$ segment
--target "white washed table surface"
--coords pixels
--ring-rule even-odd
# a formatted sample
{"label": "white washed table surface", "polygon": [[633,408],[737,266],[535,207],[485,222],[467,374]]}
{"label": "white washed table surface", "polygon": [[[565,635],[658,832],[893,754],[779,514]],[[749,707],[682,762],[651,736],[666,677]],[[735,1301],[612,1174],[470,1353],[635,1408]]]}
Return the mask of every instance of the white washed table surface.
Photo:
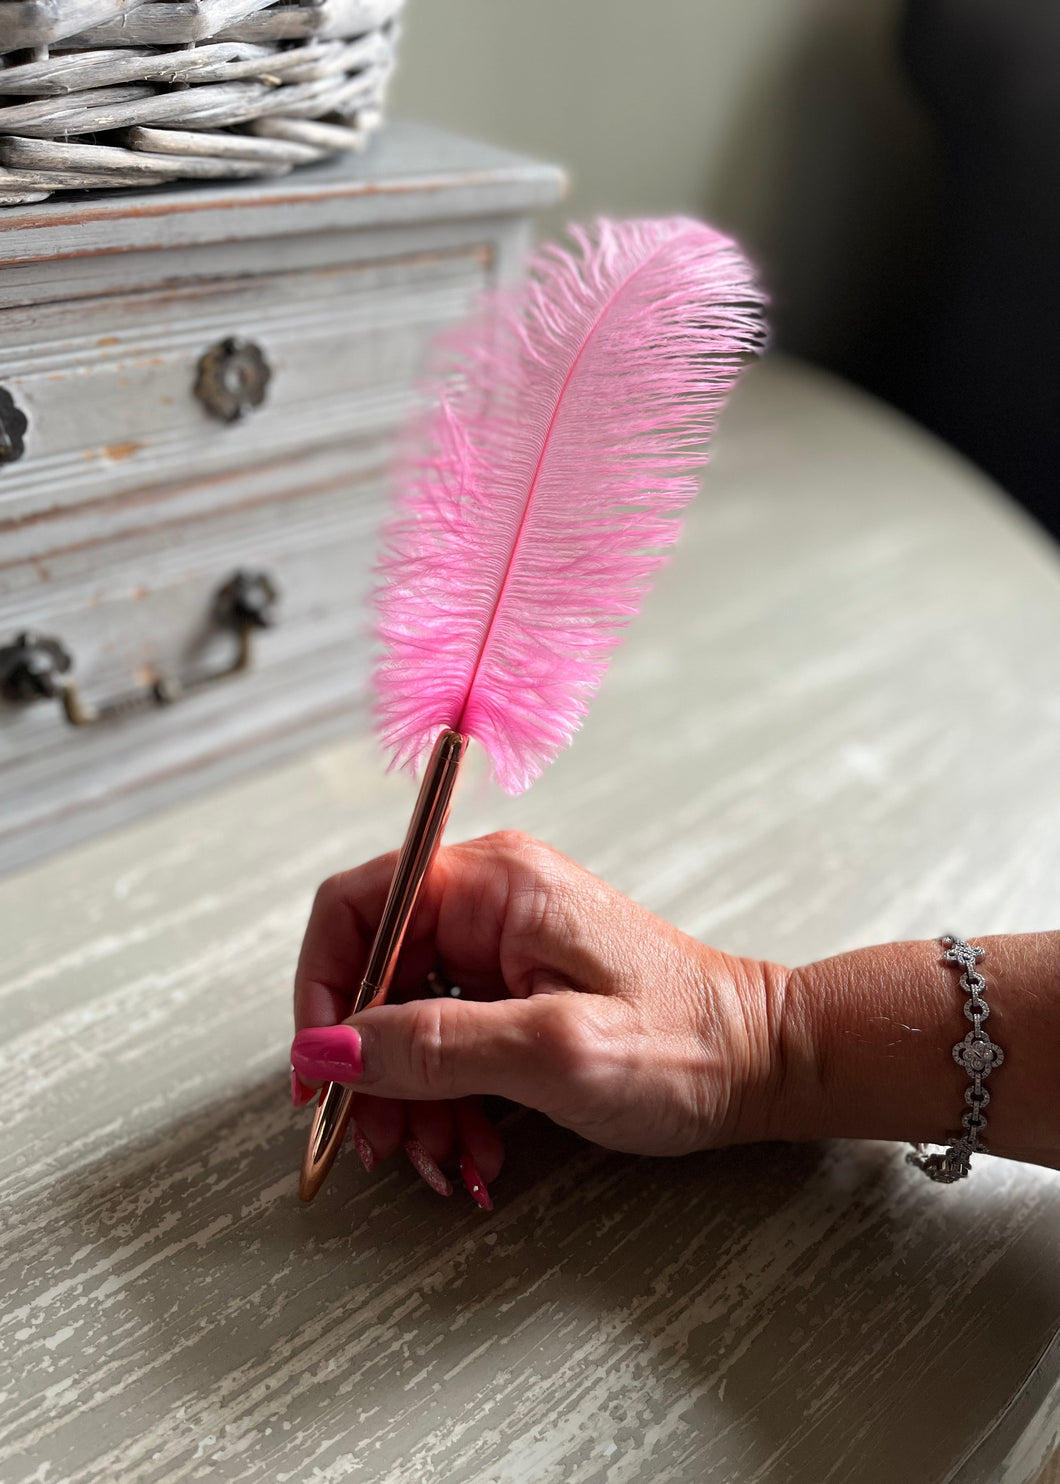
{"label": "white washed table surface", "polygon": [[[0,1478],[7,1484],[173,1479],[574,1484],[662,1481],[906,1484],[1030,1479],[1050,1427],[1049,1389],[1060,1376],[1060,1175],[985,1158],[963,1186],[937,1189],[904,1165],[901,1148],[877,1144],[753,1147],[664,1162],[603,1153],[527,1115],[511,1115],[495,1214],[484,1217],[462,1193],[442,1202],[398,1162],[370,1179],[347,1157],[311,1208],[294,1198],[307,1115],[287,1106],[288,985],[312,890],[322,876],[399,842],[412,785],[384,774],[364,718],[353,718],[349,741],[165,813],[1,883],[3,1068]],[[1056,927],[1060,829],[1060,566],[1044,538],[955,457],[857,393],[778,359],[755,370],[737,396],[684,542],[626,643],[577,743],[526,797],[508,801],[473,773],[453,813],[452,839],[511,824],[541,835],[693,933],[736,951],[798,962],[872,939]]]}

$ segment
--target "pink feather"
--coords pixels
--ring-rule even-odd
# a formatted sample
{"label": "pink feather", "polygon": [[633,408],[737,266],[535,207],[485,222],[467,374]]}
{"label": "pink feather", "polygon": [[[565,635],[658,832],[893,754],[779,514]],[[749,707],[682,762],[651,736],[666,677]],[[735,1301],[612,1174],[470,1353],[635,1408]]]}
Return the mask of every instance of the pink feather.
{"label": "pink feather", "polygon": [[476,321],[447,342],[434,408],[422,429],[422,451],[410,466],[385,535],[375,607],[385,651],[375,675],[382,739],[397,764],[416,766],[444,727],[476,738],[491,757],[494,776],[511,794],[521,792],[572,738],[600,682],[621,629],[635,613],[679,527],[676,515],[694,493],[716,419],[748,353],[763,348],[762,295],[745,260],[732,241],[700,222],[678,218],[617,223],[601,219],[589,230],[572,229],[574,251],[545,246],[534,257],[522,287],[493,297]]}

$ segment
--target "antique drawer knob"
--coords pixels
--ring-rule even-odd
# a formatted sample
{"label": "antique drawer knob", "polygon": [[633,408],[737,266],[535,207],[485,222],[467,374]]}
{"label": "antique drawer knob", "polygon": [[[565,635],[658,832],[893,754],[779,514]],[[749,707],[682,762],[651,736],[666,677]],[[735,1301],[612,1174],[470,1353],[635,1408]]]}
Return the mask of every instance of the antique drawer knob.
{"label": "antique drawer knob", "polygon": [[236,337],[228,337],[207,350],[199,361],[194,392],[201,404],[211,415],[227,423],[238,421],[247,411],[262,405],[272,372],[258,344]]}
{"label": "antique drawer knob", "polygon": [[24,438],[28,424],[26,417],[7,390],[0,386],[0,465],[16,462],[24,453]]}
{"label": "antique drawer knob", "polygon": [[85,701],[69,673],[73,664],[72,655],[56,637],[25,631],[0,650],[0,696],[13,704],[45,699],[59,699],[67,722],[78,727],[116,719],[133,712],[171,704],[183,696],[248,669],[252,659],[252,632],[272,625],[279,596],[275,583],[267,573],[242,571],[235,573],[215,594],[212,609],[214,623],[234,633],[238,644],[232,660],[221,668],[207,673],[158,679],[151,685],[94,705]]}

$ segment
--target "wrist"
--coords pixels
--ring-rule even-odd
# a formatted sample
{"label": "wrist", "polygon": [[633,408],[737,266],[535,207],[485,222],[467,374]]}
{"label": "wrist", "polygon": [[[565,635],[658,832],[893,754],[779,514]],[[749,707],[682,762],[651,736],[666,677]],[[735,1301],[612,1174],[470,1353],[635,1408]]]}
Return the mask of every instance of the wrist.
{"label": "wrist", "polygon": [[[795,1110],[794,1085],[789,1077],[784,1043],[777,1030],[783,1023],[782,1007],[793,970],[770,961],[736,958],[707,949],[705,969],[711,1023],[725,1025],[725,1048],[714,1058],[714,1069],[725,1067],[724,1081],[728,1089],[727,1106],[720,1122],[708,1118],[702,1145],[709,1146],[812,1137],[793,1131],[803,1123],[803,1115]],[[719,973],[719,957],[725,970]]]}
{"label": "wrist", "polygon": [[[939,939],[867,948],[799,968],[782,983],[770,1010],[776,1095],[771,1137],[789,1139],[843,1137],[943,1143],[960,1132],[967,1075],[953,1060],[952,1048],[968,1031],[958,970],[943,960]],[[1005,1050],[1006,1064],[991,1080],[986,1147],[992,1153],[1054,1165],[1060,1153],[1060,1122],[1052,1106],[1056,1064],[1060,1049],[1060,933],[975,939],[986,949],[980,969],[986,979],[990,1034]]]}
{"label": "wrist", "polygon": [[779,986],[770,1014],[777,1090],[773,1108],[773,1137],[797,1140],[838,1137],[943,1142],[960,1124],[964,1078],[951,1056],[951,1047],[964,1031],[961,997],[940,960],[938,943],[927,941],[884,945],[844,954],[796,969]]}

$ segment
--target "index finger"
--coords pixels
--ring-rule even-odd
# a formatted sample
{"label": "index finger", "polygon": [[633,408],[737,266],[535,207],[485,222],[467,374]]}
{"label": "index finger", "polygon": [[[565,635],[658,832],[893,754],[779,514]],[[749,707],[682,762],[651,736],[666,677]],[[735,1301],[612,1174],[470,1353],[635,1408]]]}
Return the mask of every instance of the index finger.
{"label": "index finger", "polygon": [[[534,875],[511,842],[497,836],[440,849],[429,870],[404,942],[393,988],[394,998],[422,986],[428,972],[439,964],[475,998],[496,998],[510,992],[500,964],[500,944],[516,876]],[[397,861],[396,851],[330,878],[319,888],[307,928],[295,978],[295,1029],[329,1026],[347,1019],[362,978],[375,930],[380,921]]]}
{"label": "index finger", "polygon": [[296,1030],[334,1025],[346,1019],[361,981],[376,925],[381,917],[398,854],[394,851],[325,880],[316,893],[299,956],[294,985],[294,1014]]}

